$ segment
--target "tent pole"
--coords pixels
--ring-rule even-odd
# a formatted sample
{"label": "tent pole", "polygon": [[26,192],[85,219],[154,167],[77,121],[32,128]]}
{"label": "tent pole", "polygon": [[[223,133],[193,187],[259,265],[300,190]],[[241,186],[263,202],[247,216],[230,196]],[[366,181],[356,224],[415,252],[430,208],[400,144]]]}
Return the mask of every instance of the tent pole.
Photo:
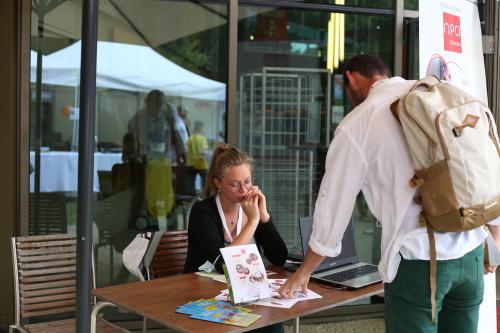
{"label": "tent pole", "polygon": [[77,288],[76,311],[76,333],[90,333],[92,273],[92,216],[94,157],[95,108],[96,80],[97,34],[98,12],[98,0],[83,0],[82,5],[83,10],[82,17],[82,35],[81,58],[80,105],[78,174],[77,221]]}

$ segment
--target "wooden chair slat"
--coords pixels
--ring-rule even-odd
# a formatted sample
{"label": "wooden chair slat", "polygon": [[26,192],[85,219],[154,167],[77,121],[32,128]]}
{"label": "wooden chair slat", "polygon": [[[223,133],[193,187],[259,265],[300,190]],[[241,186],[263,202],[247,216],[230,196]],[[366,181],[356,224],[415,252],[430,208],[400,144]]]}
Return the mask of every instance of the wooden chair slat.
{"label": "wooden chair slat", "polygon": [[161,241],[166,242],[164,241],[175,240],[187,240],[188,236],[187,232],[183,232],[174,235],[168,234],[166,236],[162,237]]}
{"label": "wooden chair slat", "polygon": [[157,262],[161,262],[173,260],[186,259],[187,255],[187,249],[178,249],[178,251],[176,252],[170,251],[165,254],[165,253],[158,254],[153,260],[153,263]]}
{"label": "wooden chair slat", "polygon": [[161,257],[167,257],[171,255],[179,254],[183,253],[187,253],[187,245],[186,247],[180,248],[175,248],[171,249],[161,250],[157,252],[157,256],[160,258]]}
{"label": "wooden chair slat", "polygon": [[25,257],[25,256],[42,255],[56,254],[74,252],[76,253],[76,246],[69,246],[67,247],[48,248],[41,250],[40,249],[34,250],[19,250],[18,252],[18,256]]}
{"label": "wooden chair slat", "polygon": [[153,278],[159,278],[174,275],[182,274],[183,270],[183,267],[177,267],[175,268],[157,271],[152,272],[151,274]]}
{"label": "wooden chair slat", "polygon": [[16,243],[33,242],[46,240],[48,241],[53,240],[72,239],[76,239],[76,235],[74,234],[53,234],[51,235],[46,235],[26,236],[16,237]]}
{"label": "wooden chair slat", "polygon": [[183,259],[179,260],[175,260],[167,262],[169,263],[162,262],[156,263],[151,267],[154,269],[159,269],[172,267],[177,266],[184,266],[184,264],[185,260]]}
{"label": "wooden chair slat", "polygon": [[67,246],[76,245],[76,239],[69,239],[67,240],[63,240],[43,241],[29,242],[19,243],[18,245],[18,249],[42,248],[48,247],[52,247]]}
{"label": "wooden chair slat", "polygon": [[170,260],[167,262],[159,261],[152,264],[152,267],[155,268],[167,267],[174,266],[183,266],[186,259],[181,257],[176,259]]}
{"label": "wooden chair slat", "polygon": [[[67,319],[65,320],[60,320],[48,322],[33,324],[25,325],[29,332],[34,333],[75,333],[75,319]],[[110,333],[123,332],[123,330],[119,329],[102,319],[103,318],[97,317],[97,332],[102,333]]]}
{"label": "wooden chair slat", "polygon": [[27,256],[19,257],[18,259],[18,263],[37,262],[44,261],[61,260],[67,259],[76,258],[76,253],[68,252],[64,252],[66,253],[45,255],[33,256],[25,257]]}
{"label": "wooden chair slat", "polygon": [[55,274],[47,276],[42,276],[24,277],[20,278],[21,283],[24,284],[43,282],[55,281],[64,280],[75,280],[76,278],[76,272],[72,273],[58,274]]}
{"label": "wooden chair slat", "polygon": [[48,322],[33,324],[25,325],[29,332],[34,333],[52,333],[56,332],[63,333],[71,333],[75,332],[75,319],[67,319],[65,320],[60,320]]}
{"label": "wooden chair slat", "polygon": [[21,298],[21,301],[20,299],[22,305],[33,304],[44,302],[50,302],[60,300],[64,300],[71,299],[75,300],[75,293],[73,292],[69,293],[54,295],[37,297]]}
{"label": "wooden chair slat", "polygon": [[179,242],[183,241],[187,241],[188,240],[188,236],[183,234],[182,235],[170,236],[165,237],[160,240],[160,244],[165,243],[179,241]]}
{"label": "wooden chair slat", "polygon": [[160,250],[160,251],[163,250],[174,248],[183,248],[187,246],[187,242],[174,242],[176,243],[162,244],[159,247],[158,245],[157,251]]}
{"label": "wooden chair slat", "polygon": [[167,238],[179,235],[187,235],[187,230],[170,230],[161,237],[163,238]]}
{"label": "wooden chair slat", "polygon": [[46,295],[61,294],[66,293],[70,294],[72,293],[76,293],[76,286],[73,286],[69,287],[55,288],[49,289],[33,290],[25,291],[21,292],[20,299]]}
{"label": "wooden chair slat", "polygon": [[68,266],[64,267],[61,267],[46,269],[31,270],[23,271],[20,270],[19,273],[21,277],[28,276],[33,276],[45,274],[52,274],[70,272],[76,272],[76,267],[74,266]]}
{"label": "wooden chair slat", "polygon": [[20,312],[22,318],[29,318],[33,317],[50,315],[55,314],[67,313],[74,312],[75,310],[75,306],[70,306],[68,307],[64,307],[38,311],[21,311],[21,314]]}
{"label": "wooden chair slat", "polygon": [[76,286],[76,279],[73,279],[69,280],[65,280],[49,282],[42,283],[28,284],[20,284],[20,290],[21,292],[25,291],[34,290],[45,289],[59,287],[64,287],[74,285]]}
{"label": "wooden chair slat", "polygon": [[34,270],[38,268],[58,267],[63,266],[76,266],[76,258],[72,259],[66,260],[46,261],[48,262],[25,263],[19,263],[18,267],[22,270],[27,270],[32,269]]}
{"label": "wooden chair slat", "polygon": [[46,309],[51,309],[64,307],[73,306],[75,303],[76,298],[74,297],[71,299],[67,299],[63,300],[46,302],[33,304],[24,304],[22,308],[24,309],[22,310],[27,312],[30,311]]}
{"label": "wooden chair slat", "polygon": [[169,263],[157,263],[152,266],[152,269],[159,269],[171,267],[178,266],[184,266],[185,258],[181,258],[183,259],[167,262]]}

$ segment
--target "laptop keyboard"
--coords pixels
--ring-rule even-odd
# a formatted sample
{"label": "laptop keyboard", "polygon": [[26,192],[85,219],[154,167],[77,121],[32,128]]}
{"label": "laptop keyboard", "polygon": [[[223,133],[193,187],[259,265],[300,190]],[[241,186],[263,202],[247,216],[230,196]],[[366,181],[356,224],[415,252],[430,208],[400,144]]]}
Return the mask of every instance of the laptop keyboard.
{"label": "laptop keyboard", "polygon": [[366,275],[372,273],[376,272],[378,270],[377,266],[371,265],[366,265],[358,267],[339,272],[327,275],[320,277],[323,279],[329,280],[337,282],[341,282],[353,279],[357,277]]}

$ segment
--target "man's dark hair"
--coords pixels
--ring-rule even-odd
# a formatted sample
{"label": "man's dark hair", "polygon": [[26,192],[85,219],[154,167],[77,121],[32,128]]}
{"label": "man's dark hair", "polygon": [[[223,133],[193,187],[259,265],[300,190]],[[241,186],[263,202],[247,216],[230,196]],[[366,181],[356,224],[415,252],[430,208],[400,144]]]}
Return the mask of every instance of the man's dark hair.
{"label": "man's dark hair", "polygon": [[148,108],[154,108],[156,109],[162,107],[165,103],[165,95],[162,91],[158,90],[151,90],[147,95],[145,101],[146,99],[146,104]]}
{"label": "man's dark hair", "polygon": [[346,71],[353,72],[357,72],[363,76],[367,78],[371,78],[375,75],[380,75],[390,77],[391,73],[388,67],[383,60],[378,57],[372,55],[366,54],[358,54],[351,58],[345,66],[343,72],[344,84],[345,88],[349,86],[349,82],[345,73]]}

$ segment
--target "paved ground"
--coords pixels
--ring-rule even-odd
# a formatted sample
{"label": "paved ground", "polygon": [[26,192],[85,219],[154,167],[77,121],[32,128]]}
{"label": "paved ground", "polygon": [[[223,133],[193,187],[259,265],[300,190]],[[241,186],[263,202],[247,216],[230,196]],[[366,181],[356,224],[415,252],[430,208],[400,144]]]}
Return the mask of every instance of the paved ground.
{"label": "paved ground", "polygon": [[[354,333],[385,333],[384,319],[365,319],[363,320],[354,320],[331,323],[324,324],[306,325],[300,325],[300,333],[347,333],[345,332]],[[285,326],[285,333],[293,333],[293,326]]]}

